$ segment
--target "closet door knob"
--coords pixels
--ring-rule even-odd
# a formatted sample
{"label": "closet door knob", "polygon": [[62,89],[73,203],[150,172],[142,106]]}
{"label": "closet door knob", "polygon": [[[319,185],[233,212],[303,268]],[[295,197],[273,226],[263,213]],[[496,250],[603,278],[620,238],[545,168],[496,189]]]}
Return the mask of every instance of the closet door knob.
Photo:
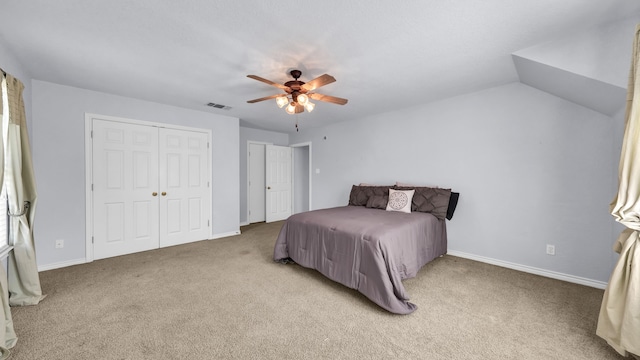
{"label": "closet door knob", "polygon": [[166,196],[166,192],[162,192],[161,194],[162,196]]}
{"label": "closet door knob", "polygon": [[152,195],[153,196],[157,196],[157,192],[153,192]]}

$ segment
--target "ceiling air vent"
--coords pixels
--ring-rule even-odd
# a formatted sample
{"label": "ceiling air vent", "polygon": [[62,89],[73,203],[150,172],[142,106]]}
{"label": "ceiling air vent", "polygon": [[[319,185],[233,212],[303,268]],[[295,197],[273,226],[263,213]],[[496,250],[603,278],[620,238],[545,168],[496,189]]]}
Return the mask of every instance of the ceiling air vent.
{"label": "ceiling air vent", "polygon": [[232,107],[228,106],[211,102],[206,104],[207,106],[219,109],[228,110],[232,109],[230,108]]}

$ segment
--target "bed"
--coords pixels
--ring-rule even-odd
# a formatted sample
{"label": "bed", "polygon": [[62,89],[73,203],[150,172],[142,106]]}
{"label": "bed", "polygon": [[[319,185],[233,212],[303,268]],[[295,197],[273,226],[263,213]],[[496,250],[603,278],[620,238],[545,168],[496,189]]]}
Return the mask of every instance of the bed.
{"label": "bed", "polygon": [[[302,266],[317,270],[328,278],[358,291],[383,308],[393,313],[408,314],[416,310],[417,306],[411,303],[402,283],[403,279],[414,277],[425,264],[447,252],[446,218],[451,218],[458,196],[451,196],[451,190],[439,188],[434,196],[432,191],[422,191],[418,188],[412,190],[416,193],[411,202],[412,212],[387,211],[389,191],[395,187],[362,187],[353,185],[348,206],[317,210],[292,215],[285,221],[277,239],[274,250],[274,260],[280,262],[292,261]],[[451,198],[455,198],[455,205],[451,208]],[[417,210],[429,208],[430,212]]]}

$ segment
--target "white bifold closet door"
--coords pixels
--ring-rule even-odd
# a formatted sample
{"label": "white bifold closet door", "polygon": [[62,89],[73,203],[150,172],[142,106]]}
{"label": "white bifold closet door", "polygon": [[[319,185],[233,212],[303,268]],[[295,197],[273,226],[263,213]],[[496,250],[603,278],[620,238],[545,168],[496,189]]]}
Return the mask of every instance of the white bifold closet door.
{"label": "white bifold closet door", "polygon": [[210,172],[208,166],[208,137],[207,133],[93,119],[93,157],[92,161],[93,201],[93,244],[94,260],[206,239],[210,236]]}
{"label": "white bifold closet door", "polygon": [[162,128],[159,132],[159,149],[160,159],[159,164],[160,182],[160,246],[165,247],[205,239],[210,235],[209,213],[210,211],[208,157],[207,145],[208,139],[208,134],[188,131]]}

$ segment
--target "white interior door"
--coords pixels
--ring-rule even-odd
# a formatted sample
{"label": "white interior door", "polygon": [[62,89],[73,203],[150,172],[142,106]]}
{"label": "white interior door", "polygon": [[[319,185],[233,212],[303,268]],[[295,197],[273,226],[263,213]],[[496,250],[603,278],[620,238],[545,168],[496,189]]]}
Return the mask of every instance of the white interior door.
{"label": "white interior door", "polygon": [[249,223],[262,222],[266,221],[265,188],[265,144],[249,143],[249,173],[248,177],[249,210],[248,219],[249,217]]}
{"label": "white interior door", "polygon": [[160,197],[160,246],[164,247],[206,239],[210,236],[210,205],[208,146],[208,134],[200,132],[161,128],[159,132],[159,167],[160,179],[159,183]]}
{"label": "white interior door", "polygon": [[286,219],[291,215],[292,191],[292,164],[291,148],[282,146],[270,145],[266,145],[266,222],[272,222]]}
{"label": "white interior door", "polygon": [[159,200],[157,195],[158,187],[158,129],[153,127],[99,120],[93,120],[93,127],[93,199],[94,259],[98,259],[158,248],[158,222]]}

